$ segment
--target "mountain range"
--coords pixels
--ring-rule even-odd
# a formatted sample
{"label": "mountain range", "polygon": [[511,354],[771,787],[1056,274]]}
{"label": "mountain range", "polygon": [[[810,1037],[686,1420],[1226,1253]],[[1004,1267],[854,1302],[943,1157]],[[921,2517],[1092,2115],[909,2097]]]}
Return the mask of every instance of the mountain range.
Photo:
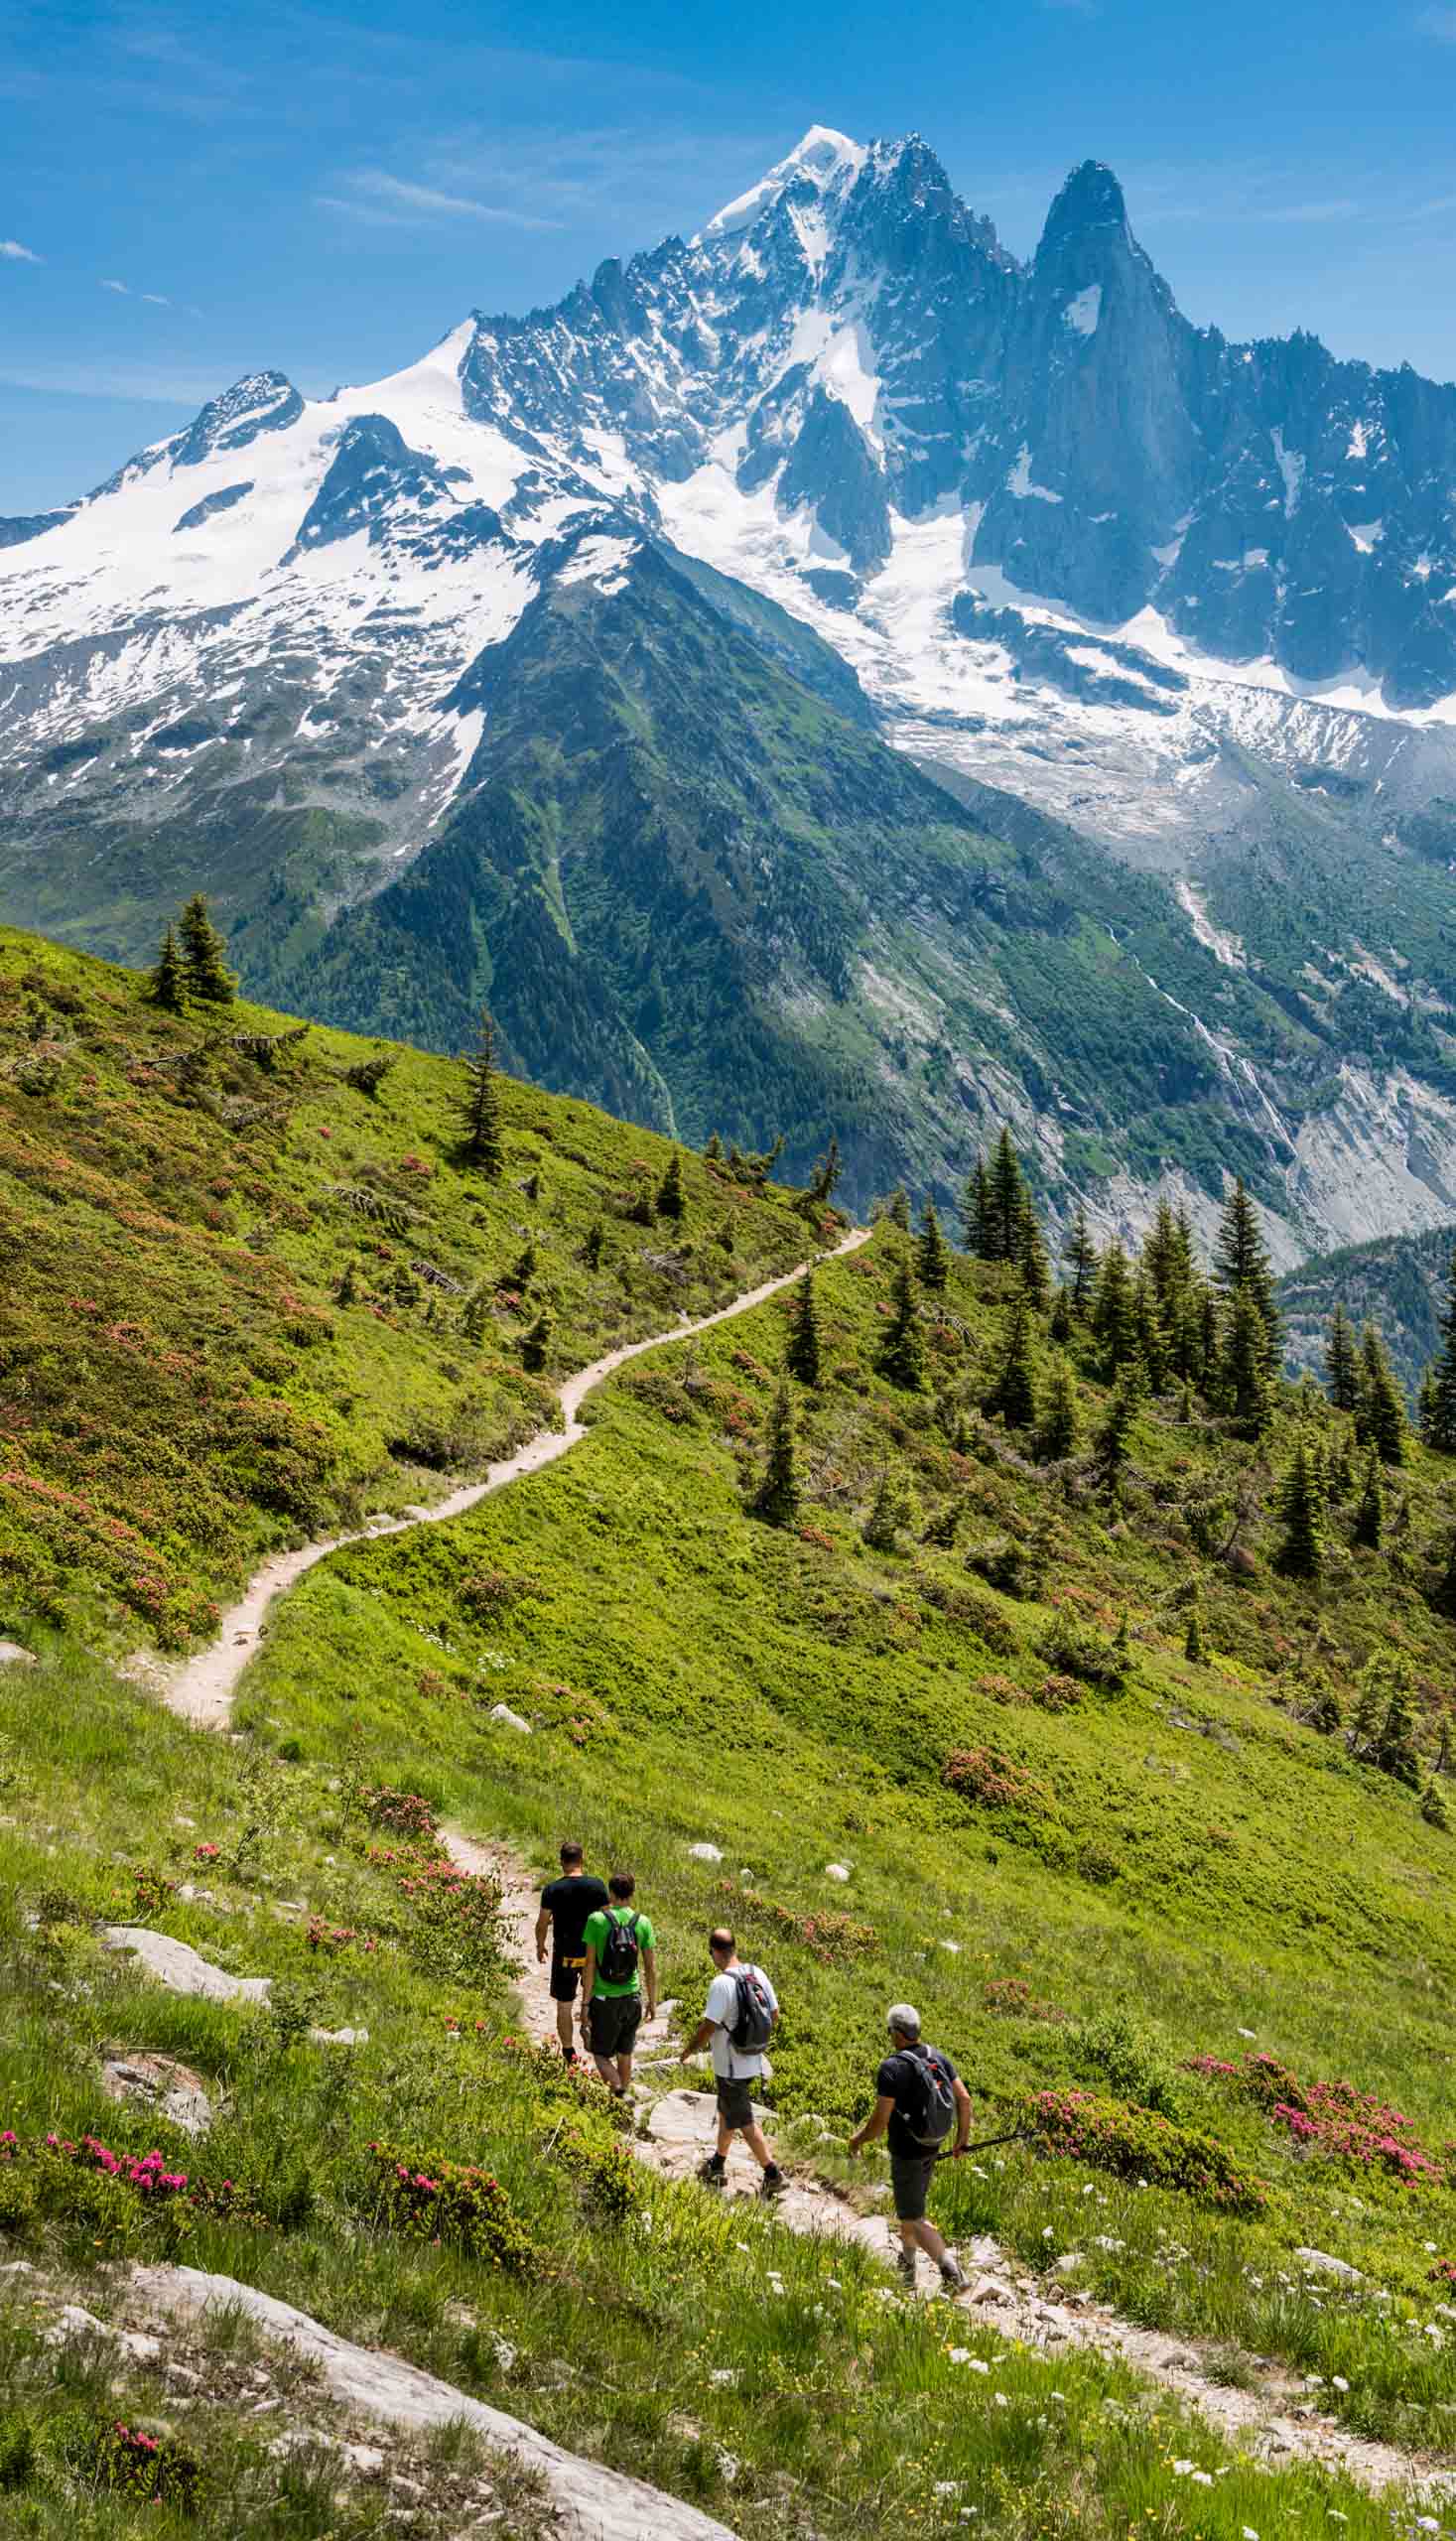
{"label": "mountain range", "polygon": [[1189,324],[1133,237],[1116,177],[1092,161],[1070,176],[1026,264],[963,203],[919,137],[863,147],[821,128],[693,237],[602,267],[552,310],[463,321],[424,360],[384,381],[311,400],[271,369],[244,379],[74,506],[0,524],[0,898],[6,916],[135,960],[186,889],[208,888],[251,989],[350,1024],[455,1046],[488,997],[515,1065],[684,1137],[785,1137],[797,1167],[837,1129],[858,1197],[899,1175],[949,1194],[1000,1119],[1011,1121],[1055,1211],[1084,1196],[1102,1224],[1136,1224],[1161,1187],[1210,1225],[1229,1172],[1251,1180],[1278,1258],[1456,1216],[1456,388],[1336,358],[1309,335],[1243,345]]}

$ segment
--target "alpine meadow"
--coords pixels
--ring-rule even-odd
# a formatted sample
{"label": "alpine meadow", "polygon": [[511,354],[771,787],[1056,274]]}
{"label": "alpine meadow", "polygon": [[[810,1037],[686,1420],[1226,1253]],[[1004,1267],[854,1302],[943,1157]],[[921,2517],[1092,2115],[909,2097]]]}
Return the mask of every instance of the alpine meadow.
{"label": "alpine meadow", "polygon": [[[25,19],[0,54],[1,288],[16,309],[0,593],[0,2530],[11,2541],[1409,2541],[1456,2527],[1456,387],[1411,360],[1363,360],[1268,313],[1319,282],[1304,242],[1362,224],[1344,324],[1386,335],[1435,305],[1450,122],[1425,124],[1456,58],[1439,10],[1384,39],[1294,6],[1250,100],[1251,29],[1048,6],[1024,90],[1018,25],[987,22],[977,113],[946,71],[947,145],[771,127],[829,67],[839,111],[936,93],[943,27],[911,0],[898,68],[852,12],[658,30],[398,10],[196,26],[81,6],[66,63]],[[368,387],[323,388],[337,329],[430,341]],[[92,437],[149,408],[154,437],[79,499]],[[1048,199],[1042,164],[1098,116],[1128,180],[1084,155]],[[246,329],[249,367],[199,405],[198,378]],[[53,186],[41,131],[69,133],[73,202]],[[452,302],[466,255],[508,315]]]}

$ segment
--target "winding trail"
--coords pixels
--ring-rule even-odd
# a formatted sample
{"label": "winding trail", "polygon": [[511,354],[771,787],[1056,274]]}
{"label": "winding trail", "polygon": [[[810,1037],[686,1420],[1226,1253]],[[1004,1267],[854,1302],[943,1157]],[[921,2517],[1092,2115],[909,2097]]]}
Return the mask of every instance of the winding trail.
{"label": "winding trail", "polygon": [[[1077,2346],[1117,2357],[1195,2411],[1225,2439],[1245,2446],[1272,2470],[1308,2463],[1342,2474],[1375,2494],[1397,2488],[1431,2498],[1456,2498],[1456,2474],[1392,2446],[1357,2437],[1314,2408],[1292,2378],[1270,2374],[1250,2390],[1214,2379],[1209,2360],[1190,2341],[1138,2326],[1059,2283],[1055,2300],[991,2237],[981,2237],[967,2251],[973,2282],[960,2303],[1002,2336],[1051,2353]],[[631,1360],[744,1315],[795,1282],[812,1264],[800,1264],[701,1318],[618,1348],[566,1379],[557,1394],[563,1426],[542,1430],[483,1476],[440,1501],[275,1556],[261,1566],[207,1648],[175,1666],[148,1659],[133,1669],[171,1708],[200,1727],[226,1728],[237,1682],[255,1653],[273,1601],[315,1564],[345,1544],[445,1522],[571,1451],[589,1433],[578,1415],[588,1396]],[[666,2177],[685,2179],[699,2162],[714,2129],[712,2094],[676,2086],[677,2057],[665,2025],[671,2004],[640,2034],[637,2156]],[[554,2038],[555,2014],[533,1939],[540,1883],[508,1848],[447,1829],[441,1839],[459,1866],[500,1881],[504,1921],[524,1970],[518,1988],[527,2020]],[[820,2180],[799,2176],[775,2207],[781,2221],[797,2232],[860,2243],[888,2259],[893,2245],[884,2216],[865,2212]],[[725,2529],[663,2497],[640,2532],[663,2535]],[[753,2194],[757,2170],[740,2151],[729,2160],[728,2194]],[[190,2270],[155,2270],[154,2299],[189,2300],[183,2284]],[[851,1254],[868,1241],[869,1229],[854,1229],[817,1261]],[[329,2335],[301,2316],[290,2316],[291,2335],[326,2340]]]}
{"label": "winding trail", "polygon": [[226,1727],[237,1682],[257,1649],[273,1602],[316,1564],[344,1545],[407,1532],[418,1525],[437,1525],[460,1516],[486,1497],[564,1456],[589,1434],[578,1415],[586,1398],[624,1365],[642,1355],[692,1337],[751,1311],[799,1279],[815,1261],[833,1260],[856,1251],[868,1241],[870,1230],[855,1228],[830,1249],[743,1293],[708,1315],[620,1347],[567,1378],[557,1392],[563,1426],[540,1430],[509,1456],[490,1466],[480,1481],[460,1487],[436,1504],[369,1521],[362,1528],[309,1542],[271,1557],[255,1573],[242,1597],[222,1615],[217,1636],[205,1649],[173,1666],[148,1656],[128,1672],[158,1693],[169,1707],[199,1727]]}

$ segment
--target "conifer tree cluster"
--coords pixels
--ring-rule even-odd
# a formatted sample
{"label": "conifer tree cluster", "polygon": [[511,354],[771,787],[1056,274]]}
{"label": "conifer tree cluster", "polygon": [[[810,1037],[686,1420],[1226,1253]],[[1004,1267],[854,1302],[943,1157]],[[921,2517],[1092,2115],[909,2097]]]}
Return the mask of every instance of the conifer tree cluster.
{"label": "conifer tree cluster", "polygon": [[227,966],[225,941],[210,920],[205,897],[199,893],[191,896],[177,920],[168,923],[148,985],[149,1000],[165,1010],[180,1013],[193,1002],[207,1004],[227,1004],[235,1000],[237,977]]}

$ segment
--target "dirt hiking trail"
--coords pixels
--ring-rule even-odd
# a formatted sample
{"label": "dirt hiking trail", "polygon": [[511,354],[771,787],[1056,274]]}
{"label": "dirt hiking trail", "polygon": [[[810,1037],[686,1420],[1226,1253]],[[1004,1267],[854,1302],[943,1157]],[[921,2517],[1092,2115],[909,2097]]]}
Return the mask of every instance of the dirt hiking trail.
{"label": "dirt hiking trail", "polygon": [[[999,2335],[1048,2352],[1081,2346],[1116,2356],[1177,2397],[1232,2443],[1245,2446],[1274,2470],[1309,2462],[1343,2474],[1376,2495],[1390,2487],[1418,2487],[1425,2497],[1456,2498],[1456,2472],[1424,2468],[1419,2457],[1352,2434],[1311,2406],[1302,2385],[1292,2375],[1267,2372],[1254,2389],[1235,2388],[1212,2378],[1206,2357],[1186,2340],[1135,2326],[1094,2301],[1061,2289],[1052,2301],[996,2241],[983,2235],[960,2251],[971,2283],[957,2304]],[[712,2090],[681,2087],[688,2073],[668,2032],[669,2003],[640,2032],[634,2086],[638,2129],[632,2148],[645,2164],[670,2179],[690,2178],[716,2138]],[[536,1962],[533,1933],[542,1884],[508,1848],[447,1829],[441,1839],[458,1866],[498,1879],[508,1939],[525,1970],[517,1986],[529,2026],[540,2039],[555,2040],[555,2007],[549,1995],[548,1970]],[[796,2232],[857,2241],[889,2264],[898,2245],[886,2213],[861,2211],[849,2198],[811,2178],[785,2154],[791,2185],[774,2206],[779,2219]],[[728,2159],[727,2194],[756,2198],[759,2173],[751,2157],[736,2143]],[[934,2268],[921,2257],[921,2291],[939,2288]],[[762,2112],[771,2137],[773,2113]]]}
{"label": "dirt hiking trail", "polygon": [[[1448,2500],[1456,2496],[1456,2472],[1426,2469],[1419,2457],[1350,2434],[1314,2408],[1294,2377],[1269,2372],[1251,2390],[1214,2380],[1208,2361],[1191,2342],[1126,2322],[1102,2305],[1058,2285],[1054,2301],[988,2235],[962,2251],[972,2282],[957,2303],[1006,2338],[1049,2352],[1080,2346],[1116,2356],[1196,2412],[1228,2441],[1246,2446],[1274,2469],[1310,2462],[1343,2474],[1376,2494],[1397,2486]],[[175,1666],[145,1658],[131,1672],[176,1711],[200,1727],[226,1728],[237,1682],[257,1648],[272,1602],[312,1566],[345,1544],[446,1521],[566,1454],[589,1433],[578,1415],[587,1397],[627,1362],[745,1314],[795,1282],[812,1264],[800,1264],[705,1316],[616,1349],[568,1378],[559,1389],[560,1428],[544,1429],[474,1482],[434,1504],[279,1554],[263,1564],[206,1649]],[[712,2092],[682,2087],[666,2003],[638,2036],[635,2154],[663,2177],[689,2179],[714,2139]],[[533,1941],[541,1884],[509,1849],[446,1829],[441,1839],[458,1866],[498,1879],[508,1937],[524,1970],[518,1989],[528,2023],[539,2036],[555,2041],[555,2010]],[[895,2246],[888,2220],[790,2165],[790,2184],[774,2208],[781,2221],[795,2232],[857,2242],[890,2262]],[[642,2534],[722,2531],[663,2497]],[[729,2155],[727,2195],[755,2195],[759,2173],[739,2146]],[[853,1253],[868,1241],[868,1229],[853,1229],[818,1261]],[[150,2271],[184,2300],[188,2270]],[[922,2285],[936,2282],[933,2268],[921,2259]],[[298,2315],[296,2339],[318,2329]]]}
{"label": "dirt hiking trail", "polygon": [[438,1502],[395,1517],[377,1517],[358,1529],[309,1542],[271,1557],[258,1569],[241,1598],[223,1614],[215,1640],[200,1652],[172,1666],[149,1655],[125,1672],[157,1692],[169,1707],[199,1727],[226,1727],[237,1682],[257,1649],[271,1604],[308,1570],[343,1545],[406,1532],[418,1525],[436,1525],[460,1516],[486,1497],[565,1456],[589,1434],[578,1416],[586,1398],[624,1365],[642,1355],[682,1341],[748,1312],[796,1282],[816,1260],[833,1260],[861,1248],[871,1231],[856,1228],[825,1252],[743,1293],[713,1313],[615,1349],[563,1381],[557,1396],[563,1426],[542,1429],[509,1456],[490,1466],[481,1480],[460,1487]]}

